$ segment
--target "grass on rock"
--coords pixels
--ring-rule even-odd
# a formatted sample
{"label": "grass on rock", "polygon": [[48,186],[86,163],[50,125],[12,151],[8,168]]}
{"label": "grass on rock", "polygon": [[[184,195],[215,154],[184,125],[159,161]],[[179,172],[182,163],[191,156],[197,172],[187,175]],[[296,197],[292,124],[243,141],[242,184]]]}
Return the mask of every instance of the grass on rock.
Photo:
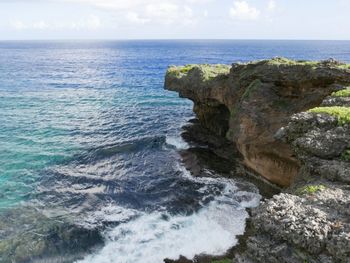
{"label": "grass on rock", "polygon": [[211,65],[207,64],[187,64],[189,65],[181,66],[172,66],[168,68],[167,74],[180,78],[187,75],[191,70],[197,69],[201,72],[204,78],[204,80],[209,80],[214,78],[220,75],[224,75],[229,73],[231,67],[230,65],[218,64]]}
{"label": "grass on rock", "polygon": [[233,261],[230,259],[222,259],[220,260],[215,260],[210,263],[230,263]]}
{"label": "grass on rock", "polygon": [[300,195],[307,194],[314,194],[321,191],[325,190],[327,188],[323,185],[307,185],[309,186],[305,186],[300,188],[295,192],[298,192],[296,193]]}
{"label": "grass on rock", "polygon": [[349,124],[350,122],[350,108],[348,107],[337,106],[334,106],[330,107],[317,107],[309,110],[309,112],[316,113],[322,113],[337,117],[338,120],[340,125]]}
{"label": "grass on rock", "polygon": [[332,93],[331,96],[338,97],[350,97],[350,87],[346,87],[348,88],[335,92]]}

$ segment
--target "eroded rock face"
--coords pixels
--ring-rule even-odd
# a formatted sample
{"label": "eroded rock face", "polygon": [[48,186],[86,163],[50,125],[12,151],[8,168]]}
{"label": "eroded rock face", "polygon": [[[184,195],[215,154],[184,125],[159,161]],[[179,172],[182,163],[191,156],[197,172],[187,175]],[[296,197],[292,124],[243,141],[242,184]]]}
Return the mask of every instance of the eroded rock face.
{"label": "eroded rock face", "polygon": [[[253,210],[252,217],[253,233],[247,240],[246,251],[235,256],[235,262],[282,262],[295,263],[299,262],[350,263],[350,151],[350,122],[341,122],[331,114],[303,112],[292,116],[287,126],[280,129],[276,135],[290,145],[301,164],[301,168],[297,177],[293,184],[282,193],[262,203],[260,207]],[[339,100],[331,96],[324,99],[328,106],[338,106]],[[347,108],[347,97],[343,97],[344,104],[340,106]]]}
{"label": "eroded rock face", "polygon": [[[300,162],[294,156],[290,144],[275,136],[276,132],[282,127],[288,124],[289,118],[292,114],[304,111],[319,105],[328,95],[337,90],[342,86],[350,83],[350,66],[333,61],[318,62],[292,61],[280,58],[270,60],[240,64],[233,64],[231,68],[224,65],[216,65],[212,66],[206,65],[178,67],[170,67],[167,72],[165,86],[168,90],[177,91],[181,97],[190,98],[194,103],[194,111],[202,125],[218,136],[222,136],[234,143],[241,154],[245,165],[270,181],[281,186],[289,186],[300,170]],[[230,156],[223,156],[230,159]]]}

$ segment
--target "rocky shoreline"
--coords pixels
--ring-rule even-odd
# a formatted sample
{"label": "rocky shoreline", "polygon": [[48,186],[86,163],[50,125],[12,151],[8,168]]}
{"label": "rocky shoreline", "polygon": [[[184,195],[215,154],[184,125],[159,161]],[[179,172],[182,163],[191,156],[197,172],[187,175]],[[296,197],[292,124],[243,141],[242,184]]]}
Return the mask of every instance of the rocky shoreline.
{"label": "rocky shoreline", "polygon": [[[214,154],[227,160],[227,169],[231,161],[236,170],[231,174],[237,174],[237,167],[242,177],[251,178],[252,173],[283,188],[280,193],[270,191],[272,197],[267,195],[259,207],[251,211],[252,217],[238,248],[232,250],[222,262],[350,262],[350,116],[349,105],[350,92],[347,88],[350,83],[350,66],[332,60],[319,62],[295,61],[282,58],[229,66],[221,65],[189,65],[182,67],[169,67],[164,84],[167,89],[179,92],[180,96],[191,99],[194,103],[194,110],[202,127],[210,132],[211,136],[198,135],[201,141],[207,141]],[[184,163],[194,163],[184,156]],[[194,262],[209,262],[203,259]]]}

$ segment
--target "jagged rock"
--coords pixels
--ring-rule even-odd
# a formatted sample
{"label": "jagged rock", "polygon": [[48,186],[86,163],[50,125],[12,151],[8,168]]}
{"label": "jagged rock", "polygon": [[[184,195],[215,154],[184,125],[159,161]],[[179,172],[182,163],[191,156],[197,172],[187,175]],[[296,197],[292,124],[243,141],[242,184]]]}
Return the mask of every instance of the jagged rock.
{"label": "jagged rock", "polygon": [[[301,262],[316,263],[350,263],[350,126],[349,109],[350,89],[334,92],[345,88],[350,79],[350,66],[331,60],[320,62],[294,61],[279,58],[246,64],[234,64],[228,74],[220,72],[217,77],[202,78],[201,67],[194,66],[185,73],[175,76],[167,74],[166,87],[179,92],[180,95],[191,99],[195,102],[194,110],[202,124],[218,136],[224,136],[236,145],[244,160],[244,164],[253,169],[259,174],[278,184],[289,187],[282,192],[262,202],[258,208],[253,209],[245,245],[239,244],[246,249],[235,251],[233,262],[244,263],[270,262],[275,263],[297,263]],[[339,107],[317,110],[307,111],[318,105]]]}
{"label": "jagged rock", "polygon": [[190,65],[183,67],[170,67],[167,72],[165,80],[165,87],[170,90],[177,91],[181,97],[185,97],[194,101],[194,111],[202,125],[217,135],[225,137],[236,145],[238,150],[243,155],[243,163],[248,167],[269,180],[281,186],[288,186],[298,173],[300,165],[289,144],[277,139],[274,135],[279,129],[287,124],[291,115],[319,105],[329,95],[333,92],[339,90],[342,86],[350,83],[350,67],[332,60],[321,62],[293,61],[281,58],[243,64],[233,64],[231,68],[223,65]]}
{"label": "jagged rock", "polygon": [[278,132],[278,137],[284,137],[287,142],[291,144],[298,158],[308,170],[311,174],[321,176],[330,180],[335,180],[350,184],[350,163],[345,154],[350,147],[350,124],[339,125],[337,118],[326,114],[318,114],[303,112],[292,116],[289,124]]}
{"label": "jagged rock", "polygon": [[349,107],[350,105],[350,97],[329,97],[323,101],[321,105],[322,106],[345,106]]}
{"label": "jagged rock", "polygon": [[[256,232],[247,240],[247,250],[236,257],[252,260],[252,262],[339,262],[350,263],[350,257],[350,161],[347,154],[350,144],[350,125],[346,123],[340,123],[336,117],[325,114],[319,114],[304,112],[292,116],[288,125],[277,132],[276,137],[283,139],[290,144],[301,164],[302,168],[294,184],[285,191],[289,193],[282,193],[265,202],[258,208],[253,211],[252,223]],[[277,247],[285,247],[281,256],[273,251]]]}

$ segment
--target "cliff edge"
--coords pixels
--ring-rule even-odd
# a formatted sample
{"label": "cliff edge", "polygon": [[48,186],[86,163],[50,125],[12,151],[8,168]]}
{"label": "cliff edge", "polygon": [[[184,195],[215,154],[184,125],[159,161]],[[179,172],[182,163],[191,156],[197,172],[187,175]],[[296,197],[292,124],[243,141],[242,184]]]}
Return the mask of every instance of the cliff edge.
{"label": "cliff edge", "polygon": [[[225,137],[233,143],[241,154],[243,164],[265,178],[281,186],[285,186],[282,192],[262,201],[259,207],[252,210],[252,216],[246,230],[245,238],[233,252],[216,262],[255,263],[271,262],[276,263],[334,263],[350,263],[350,97],[350,65],[342,64],[332,60],[320,62],[292,61],[281,58],[243,64],[234,64],[230,69],[226,66],[203,66],[169,67],[166,78],[166,88],[177,91],[180,95],[194,101],[194,109],[201,124],[219,137]],[[220,68],[216,76],[213,72]],[[211,73],[206,75],[209,68]]]}
{"label": "cliff edge", "polygon": [[[283,187],[289,186],[298,173],[301,165],[299,160],[295,156],[290,144],[277,138],[275,134],[282,127],[287,125],[292,114],[304,111],[320,105],[326,97],[350,83],[350,66],[331,60],[321,62],[299,61],[294,61],[283,58],[273,59],[243,64],[223,65],[189,65],[180,67],[172,66],[168,68],[165,80],[166,89],[178,92],[180,96],[194,101],[194,110],[201,125],[220,137],[225,137],[234,144],[241,155],[243,164],[249,169],[262,176],[271,182]],[[222,157],[230,159],[230,155]]]}

